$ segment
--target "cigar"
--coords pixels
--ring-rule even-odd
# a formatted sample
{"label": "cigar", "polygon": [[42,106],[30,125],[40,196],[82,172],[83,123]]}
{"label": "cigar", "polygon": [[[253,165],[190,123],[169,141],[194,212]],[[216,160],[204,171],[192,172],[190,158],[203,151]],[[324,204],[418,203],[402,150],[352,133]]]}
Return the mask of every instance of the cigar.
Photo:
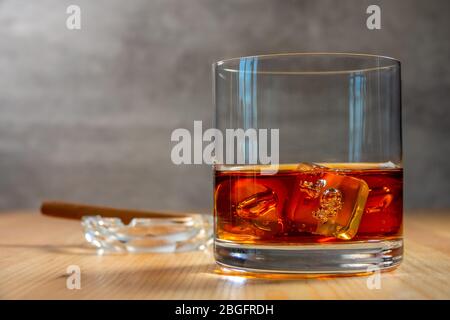
{"label": "cigar", "polygon": [[189,213],[168,213],[148,211],[129,209],[122,209],[99,206],[95,206],[84,204],[79,204],[55,201],[42,202],[40,210],[43,215],[54,217],[79,220],[84,216],[97,216],[119,218],[121,219],[123,223],[127,224],[134,218],[185,218],[189,216]]}

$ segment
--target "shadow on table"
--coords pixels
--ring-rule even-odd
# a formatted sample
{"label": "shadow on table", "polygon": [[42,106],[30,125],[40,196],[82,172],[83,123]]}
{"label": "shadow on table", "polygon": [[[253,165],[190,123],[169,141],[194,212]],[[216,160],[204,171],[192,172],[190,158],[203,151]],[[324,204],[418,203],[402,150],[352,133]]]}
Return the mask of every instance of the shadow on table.
{"label": "shadow on table", "polygon": [[97,250],[87,245],[82,244],[78,245],[53,245],[41,244],[43,245],[35,244],[0,244],[0,248],[19,248],[34,249],[49,252],[59,253],[63,254],[80,255],[98,255]]}

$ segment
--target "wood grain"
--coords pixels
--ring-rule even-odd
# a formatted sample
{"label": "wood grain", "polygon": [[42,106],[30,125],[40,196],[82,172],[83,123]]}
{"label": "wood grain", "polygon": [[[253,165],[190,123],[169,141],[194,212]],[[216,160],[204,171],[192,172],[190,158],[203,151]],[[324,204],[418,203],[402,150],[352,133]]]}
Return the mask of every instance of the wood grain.
{"label": "wood grain", "polygon": [[[404,262],[396,271],[381,274],[381,289],[368,290],[367,283],[368,277],[354,277],[299,279],[252,279],[218,274],[211,251],[167,254],[133,254],[99,255],[85,244],[79,222],[75,221],[54,219],[41,216],[37,213],[17,212],[0,214],[0,298],[5,299],[208,299],[432,299],[450,299],[450,212],[424,212],[405,213],[405,243],[406,251]],[[81,290],[66,289],[66,268],[70,265],[78,265],[81,269]]]}

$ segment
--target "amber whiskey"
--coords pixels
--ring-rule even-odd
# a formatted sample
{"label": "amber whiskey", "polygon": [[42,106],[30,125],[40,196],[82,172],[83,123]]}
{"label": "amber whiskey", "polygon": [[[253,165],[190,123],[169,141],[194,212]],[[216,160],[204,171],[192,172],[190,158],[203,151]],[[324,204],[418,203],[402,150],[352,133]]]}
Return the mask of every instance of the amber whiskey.
{"label": "amber whiskey", "polygon": [[350,164],[331,164],[304,164],[280,165],[275,173],[268,174],[262,170],[263,166],[215,167],[215,179],[214,202],[216,237],[220,241],[253,244],[309,244],[353,242],[372,240],[388,240],[402,238],[402,213],[403,197],[402,193],[403,175],[402,168],[389,164],[354,163]]}

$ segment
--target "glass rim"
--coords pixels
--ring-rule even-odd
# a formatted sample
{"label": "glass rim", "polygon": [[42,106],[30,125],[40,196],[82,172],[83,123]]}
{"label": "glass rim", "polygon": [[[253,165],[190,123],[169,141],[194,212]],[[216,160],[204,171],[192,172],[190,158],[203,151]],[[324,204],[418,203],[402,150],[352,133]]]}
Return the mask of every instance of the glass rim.
{"label": "glass rim", "polygon": [[[327,74],[331,75],[336,74],[346,74],[366,72],[384,70],[392,68],[400,68],[401,63],[398,59],[388,56],[372,54],[362,53],[332,52],[294,52],[292,53],[279,53],[269,54],[253,55],[223,59],[213,63],[213,69],[220,69],[228,72],[239,73],[267,74],[280,75],[302,75]],[[227,64],[238,63],[243,59],[266,59],[268,60],[278,58],[290,58],[299,57],[301,56],[310,57],[317,56],[357,58],[366,58],[367,60],[372,59],[372,61],[381,61],[390,62],[390,64],[365,68],[353,68],[341,70],[308,71],[275,71],[253,70],[241,70],[238,68],[226,67]]]}

